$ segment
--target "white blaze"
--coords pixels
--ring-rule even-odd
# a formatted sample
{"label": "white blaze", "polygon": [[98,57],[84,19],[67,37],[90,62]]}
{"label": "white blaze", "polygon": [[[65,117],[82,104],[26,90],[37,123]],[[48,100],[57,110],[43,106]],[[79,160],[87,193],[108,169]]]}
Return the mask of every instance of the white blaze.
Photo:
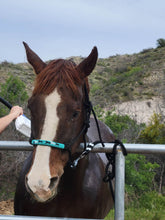
{"label": "white blaze", "polygon": [[[47,191],[50,183],[50,178],[51,178],[49,166],[49,159],[50,155],[51,147],[45,146],[37,146],[34,161],[31,170],[28,175],[28,185],[34,193],[35,193],[37,189],[42,189]],[[51,94],[46,97],[45,102],[46,110],[46,114],[42,132],[41,137],[42,140],[46,140],[53,141],[53,140],[56,135],[59,119],[57,115],[57,107],[61,100],[61,98],[56,89],[51,93]]]}

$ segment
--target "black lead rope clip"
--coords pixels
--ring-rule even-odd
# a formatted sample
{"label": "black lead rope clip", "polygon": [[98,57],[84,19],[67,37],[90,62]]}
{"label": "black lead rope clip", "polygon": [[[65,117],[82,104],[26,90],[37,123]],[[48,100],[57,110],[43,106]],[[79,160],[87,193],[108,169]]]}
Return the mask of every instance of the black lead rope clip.
{"label": "black lead rope clip", "polygon": [[83,151],[81,155],[75,160],[73,161],[72,162],[70,166],[72,167],[70,168],[75,168],[77,165],[80,159],[84,158],[88,153],[92,151],[92,150],[95,145],[93,143],[89,143],[85,149],[85,151]]}

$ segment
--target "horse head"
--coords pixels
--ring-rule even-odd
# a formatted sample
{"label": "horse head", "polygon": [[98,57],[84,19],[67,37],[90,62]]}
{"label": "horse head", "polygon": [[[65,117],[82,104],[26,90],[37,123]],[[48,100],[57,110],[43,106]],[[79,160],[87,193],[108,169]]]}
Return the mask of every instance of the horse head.
{"label": "horse head", "polygon": [[70,159],[70,155],[75,155],[76,149],[83,140],[83,132],[81,132],[84,126],[85,114],[85,97],[84,84],[88,87],[88,82],[87,77],[95,67],[98,55],[97,48],[94,47],[89,56],[78,65],[76,65],[73,61],[60,59],[51,61],[48,64],[42,61],[40,57],[30,49],[31,48],[24,42],[28,61],[32,66],[36,74],[36,79],[34,89],[31,97],[28,102],[28,107],[31,113],[31,140],[44,140],[59,143],[64,145],[67,149],[60,149],[56,147],[48,146],[44,146],[39,144],[35,144],[33,154],[33,160],[25,179],[25,184],[28,191],[38,202],[45,202],[57,196],[60,179],[64,172],[64,169]]}

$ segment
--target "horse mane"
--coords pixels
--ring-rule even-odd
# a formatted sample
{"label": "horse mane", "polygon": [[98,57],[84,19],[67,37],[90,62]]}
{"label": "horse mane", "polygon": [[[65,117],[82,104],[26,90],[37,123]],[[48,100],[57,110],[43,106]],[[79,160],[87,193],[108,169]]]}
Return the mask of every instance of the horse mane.
{"label": "horse mane", "polygon": [[[84,81],[81,77],[81,73],[76,69],[76,65],[73,61],[69,60],[59,59],[58,60],[54,60],[49,63],[37,76],[36,78],[35,85],[33,92],[34,95],[39,94],[49,95],[52,91],[53,92],[56,87],[64,87],[64,86],[72,90],[73,94],[78,93],[78,89],[77,86],[82,84],[83,80]],[[85,80],[86,82],[88,88],[89,88],[87,76]]]}

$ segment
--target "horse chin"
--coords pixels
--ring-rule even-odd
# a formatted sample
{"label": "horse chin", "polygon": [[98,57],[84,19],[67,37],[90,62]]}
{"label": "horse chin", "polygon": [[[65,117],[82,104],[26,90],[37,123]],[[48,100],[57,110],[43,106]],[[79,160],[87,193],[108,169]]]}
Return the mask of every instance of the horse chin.
{"label": "horse chin", "polygon": [[37,202],[42,203],[46,203],[50,201],[56,197],[57,193],[56,191],[51,192],[53,191],[49,192],[46,193],[44,192],[39,192],[33,193],[32,198],[33,196],[33,200],[34,198]]}

